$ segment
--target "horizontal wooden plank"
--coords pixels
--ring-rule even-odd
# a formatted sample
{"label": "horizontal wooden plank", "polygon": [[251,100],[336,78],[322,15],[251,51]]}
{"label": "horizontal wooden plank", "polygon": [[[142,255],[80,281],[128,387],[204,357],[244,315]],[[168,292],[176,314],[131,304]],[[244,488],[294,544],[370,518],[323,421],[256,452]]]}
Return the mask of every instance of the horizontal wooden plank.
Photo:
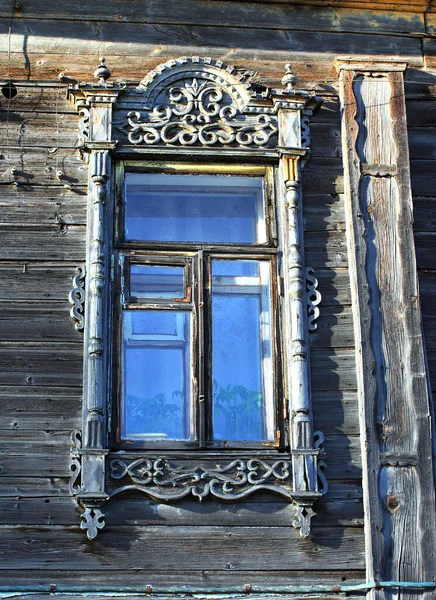
{"label": "horizontal wooden plank", "polygon": [[69,431],[81,428],[81,415],[82,397],[80,391],[76,388],[59,388],[35,389],[31,386],[17,386],[5,387],[0,386],[0,404],[2,408],[2,418],[0,424],[0,429],[21,430],[25,429],[34,430],[64,430]]}
{"label": "horizontal wooden plank", "polygon": [[174,586],[227,587],[232,585],[239,586],[243,589],[247,581],[254,585],[302,585],[315,584],[334,585],[340,583],[346,584],[357,583],[365,581],[365,571],[360,569],[349,570],[345,569],[340,572],[321,569],[317,571],[291,570],[289,564],[287,570],[278,570],[271,568],[268,572],[251,570],[243,571],[228,569],[220,571],[213,571],[208,569],[173,572],[166,572],[160,569],[148,569],[145,575],[141,568],[137,570],[133,567],[117,570],[114,564],[114,570],[106,571],[100,577],[97,571],[80,571],[80,582],[77,571],[70,571],[67,563],[60,571],[49,567],[42,571],[38,569],[18,569],[19,565],[10,570],[2,570],[2,584],[11,587],[16,586],[19,580],[21,585],[30,586],[34,589],[48,591],[51,584],[55,581],[59,591],[83,589],[84,586],[93,591],[116,590],[123,595],[136,588],[144,590],[146,585],[150,585],[155,588],[162,586]]}
{"label": "horizontal wooden plank", "polygon": [[[83,342],[83,333],[76,330],[69,314],[71,306],[66,299],[63,303],[25,304],[7,305],[3,306],[0,315],[0,341],[48,341]],[[352,347],[354,343],[352,312],[350,308],[326,307],[321,309],[316,331],[312,333],[310,338],[314,348],[331,347]]]}
{"label": "horizontal wooden plank", "polygon": [[[16,18],[24,20],[31,19],[59,19],[71,21],[77,20],[129,22],[134,23],[171,23],[193,25],[197,24],[262,28],[281,28],[285,22],[290,29],[305,30],[313,30],[313,19],[316,19],[317,31],[353,31],[373,33],[378,32],[382,33],[391,32],[424,33],[425,29],[423,15],[413,12],[400,14],[392,12],[379,12],[375,10],[366,10],[363,24],[360,10],[341,8],[334,5],[329,7],[300,5],[296,6],[289,2],[281,5],[264,3],[262,10],[253,10],[252,4],[243,2],[238,3],[222,0],[218,3],[183,0],[168,2],[163,6],[159,0],[149,0],[142,10],[138,11],[133,4],[117,0],[108,5],[103,0],[99,0],[91,7],[76,1],[58,6],[46,5],[40,0],[33,0],[32,5],[16,13]],[[10,12],[0,9],[0,16],[10,17]]]}
{"label": "horizontal wooden plank", "polygon": [[436,128],[427,127],[417,127],[409,128],[408,132],[408,136],[410,157],[413,159],[424,159],[436,160]]}
{"label": "horizontal wooden plank", "polygon": [[344,200],[343,195],[335,194],[303,194],[303,216],[306,231],[329,230],[345,230]]}
{"label": "horizontal wooden plank", "polygon": [[321,350],[313,349],[311,352],[311,378],[313,390],[320,391],[355,390],[357,389],[355,366],[355,355],[354,350]]}
{"label": "horizontal wooden plank", "polygon": [[0,102],[0,111],[7,111],[9,106],[9,114],[13,120],[15,115],[26,111],[35,114],[47,112],[50,113],[70,113],[75,116],[78,123],[79,116],[75,109],[74,105],[67,99],[67,92],[68,84],[59,81],[55,84],[48,85],[41,82],[34,84],[28,81],[14,81],[17,91],[17,95],[11,99],[7,99],[2,95]]}
{"label": "horizontal wooden plank", "polygon": [[418,268],[429,269],[436,268],[435,256],[436,248],[436,232],[415,232],[415,238],[416,256]]}
{"label": "horizontal wooden plank", "polygon": [[[434,75],[430,70],[417,68],[408,68],[405,74],[405,87],[406,99],[412,100],[434,100],[436,92],[436,83]],[[427,41],[429,40],[423,39],[424,55]],[[427,57],[425,60],[427,65]]]}
{"label": "horizontal wooden plank", "polygon": [[317,391],[312,394],[312,400],[314,419],[314,428],[330,434],[334,433],[352,435],[359,435],[359,420],[357,396],[355,392],[321,392]]}
{"label": "horizontal wooden plank", "polygon": [[330,306],[347,305],[351,304],[350,282],[348,269],[323,269],[317,268],[315,271],[315,276],[318,281],[318,289],[322,296],[321,310],[325,307]]}
{"label": "horizontal wooden plank", "polygon": [[19,225],[24,224],[41,224],[55,225],[61,223],[71,225],[81,225],[86,224],[86,209],[87,197],[85,191],[81,194],[65,188],[62,184],[58,187],[52,186],[26,186],[2,185],[1,189],[0,206],[0,225],[7,224]]}
{"label": "horizontal wooden plank", "polygon": [[0,300],[7,301],[34,301],[47,302],[60,301],[65,302],[72,287],[72,280],[76,273],[76,263],[61,263],[55,264],[51,262],[38,264],[25,262],[18,262],[13,264],[0,263]]}
{"label": "horizontal wooden plank", "polygon": [[[356,7],[362,9],[371,8],[381,10],[387,10],[404,11],[402,10],[421,12],[427,10],[427,5],[425,0],[411,0],[408,2],[403,0],[395,3],[391,0],[373,0],[372,2],[368,2],[368,0],[330,0],[330,5],[336,7],[345,7],[349,8]],[[242,0],[242,1],[267,3],[271,2],[288,3],[299,3],[306,5],[322,5],[324,4],[323,0]]]}
{"label": "horizontal wooden plank", "polygon": [[[35,477],[36,471],[41,478],[62,477],[69,477],[71,473],[69,467],[70,442],[70,431],[55,431],[49,430],[37,431],[22,430],[18,429],[12,431],[3,429],[0,442],[0,467],[1,477]],[[337,428],[330,426],[324,429],[325,439],[322,445],[325,450],[326,478],[337,481],[361,480],[361,461],[360,442],[358,436],[337,435]]]}
{"label": "horizontal wooden plank", "polygon": [[[294,528],[234,527],[230,529],[226,527],[120,527],[108,525],[92,543],[92,553],[88,541],[80,527],[68,528],[64,527],[2,528],[2,544],[0,548],[1,569],[24,568],[52,569],[56,567],[79,571],[103,571],[129,569],[133,561],[136,568],[146,573],[150,570],[181,571],[181,565],[185,565],[186,570],[210,569],[219,570],[257,570],[261,571],[289,569],[291,564],[294,569],[312,571],[329,568],[337,571],[362,568],[364,563],[364,542],[363,531],[353,528],[330,527],[314,529],[310,538],[302,539]],[[335,548],[333,562],[331,547]]]}
{"label": "horizontal wooden plank", "polygon": [[[8,130],[8,141],[11,146],[37,146],[43,143],[45,147],[64,148],[73,148],[77,143],[77,138],[79,119],[78,115],[74,113],[66,114],[55,111],[57,107],[53,106],[53,112],[25,112],[21,113],[14,110],[9,104],[9,111],[5,108],[0,109],[0,124]],[[71,111],[71,106],[67,106]]]}
{"label": "horizontal wooden plank", "polygon": [[30,343],[20,345],[3,342],[0,346],[0,385],[69,386],[81,388],[83,371],[82,344],[78,343],[71,344],[54,342],[44,344],[40,342]]}
{"label": "horizontal wooden plank", "polygon": [[[14,181],[19,182],[19,195],[32,192],[34,187],[38,185],[54,185],[56,194],[60,183],[56,175],[57,171],[62,170],[64,177],[63,181],[72,186],[72,191],[77,197],[86,193],[88,166],[80,160],[79,151],[75,148],[57,150],[44,145],[44,139],[40,137],[40,148],[5,148],[0,141],[0,183],[14,187]],[[12,177],[11,168],[16,167],[16,173]],[[5,187],[1,185],[0,191]],[[3,137],[3,144],[6,142]]]}
{"label": "horizontal wooden plank", "polygon": [[423,127],[427,126],[434,127],[436,126],[436,102],[433,98],[429,100],[424,100],[418,101],[410,100],[406,102],[407,120],[408,127]]}
{"label": "horizontal wooden plank", "polygon": [[414,230],[417,232],[425,232],[436,231],[436,197],[414,197],[413,203]]}
{"label": "horizontal wooden plank", "polygon": [[18,342],[25,341],[58,341],[83,343],[83,333],[76,330],[73,322],[69,315],[71,306],[66,298],[64,304],[51,304],[46,302],[42,304],[19,304],[2,306],[0,313],[0,341],[14,341]]}
{"label": "horizontal wooden plank", "polygon": [[[83,81],[92,81],[96,64],[96,56],[91,54],[74,54],[74,60],[66,59],[65,53],[46,53],[42,52],[28,55],[24,61],[22,53],[13,53],[9,56],[7,52],[0,52],[0,77],[11,77],[15,81],[24,80],[28,82],[43,80],[57,82],[60,72],[64,72],[67,77]],[[334,55],[326,56],[303,54],[294,54],[292,63],[294,72],[297,73],[299,85],[303,88],[323,94],[338,93],[338,77],[334,65]],[[224,62],[230,62],[243,71],[249,69],[257,72],[265,85],[280,87],[284,71],[284,61],[276,61],[273,53],[253,56],[234,48],[230,57],[227,48],[211,47],[204,49],[207,55]],[[108,61],[115,81],[123,79],[136,84],[151,70],[159,64],[178,56],[173,47],[160,46],[148,55],[144,53],[118,56],[110,51]],[[8,65],[8,70],[1,70],[6,60]],[[184,55],[192,51],[183,48]],[[2,100],[0,95],[0,106],[2,106]],[[13,100],[10,106],[13,110]],[[128,63],[128,72],[125,68]]]}
{"label": "horizontal wooden plank", "polygon": [[[233,527],[242,524],[248,527],[289,527],[296,510],[285,500],[280,501],[271,495],[266,502],[257,502],[255,495],[249,500],[237,503],[225,503],[212,500],[206,500],[200,503],[196,500],[184,500],[176,504],[156,503],[144,496],[138,493],[113,498],[105,505],[107,521],[110,525],[161,526],[188,526],[195,527],[224,526]],[[39,525],[77,525],[82,511],[72,497],[42,498],[0,498],[0,525],[14,525],[20,523],[32,526]],[[336,499],[332,502],[321,500],[317,503],[317,515],[312,524],[317,527],[361,527],[363,523],[362,499]]]}
{"label": "horizontal wooden plank", "polygon": [[315,269],[328,267],[333,268],[346,267],[348,263],[347,248],[345,235],[345,231],[322,231],[310,232],[305,232],[304,239],[306,258],[306,263]]}
{"label": "horizontal wooden plank", "polygon": [[0,475],[0,497],[5,498],[16,498],[14,499],[25,498],[70,497],[69,486],[69,477],[60,478],[47,476],[45,477],[37,476],[34,472],[34,476],[25,477],[21,477],[13,475],[9,476],[2,473]]}
{"label": "horizontal wooden plank", "polygon": [[84,227],[66,225],[61,223],[57,226],[23,227],[0,227],[0,260],[48,260],[65,260],[83,263],[85,259],[85,239],[86,233]]}
{"label": "horizontal wooden plank", "polygon": [[339,308],[333,307],[324,307],[320,306],[320,315],[316,322],[318,328],[310,334],[310,341],[313,349],[324,348],[353,348],[355,343],[354,340],[353,318],[352,309],[349,307]]}
{"label": "horizontal wooden plank", "polygon": [[414,197],[423,196],[427,196],[434,197],[435,191],[433,178],[431,175],[434,171],[436,167],[436,161],[430,160],[410,160],[411,174],[412,192]]}
{"label": "horizontal wooden plank", "polygon": [[344,182],[342,161],[337,158],[326,158],[312,157],[306,165],[302,174],[302,182],[303,196],[306,194],[344,194]]}
{"label": "horizontal wooden plank", "polygon": [[[238,49],[237,53],[232,53],[232,61],[239,60],[239,51],[249,51],[251,56],[271,52],[275,52],[275,60],[287,60],[289,52],[318,53],[320,46],[319,31],[294,31],[286,28],[272,29],[241,28],[232,26],[221,27],[202,25],[159,24],[158,27],[148,23],[99,22],[96,31],[94,23],[84,20],[71,21],[41,19],[31,20],[15,20],[10,41],[10,52],[15,53],[22,52],[22,37],[26,35],[26,57],[36,52],[73,54],[112,55],[149,55],[156,47],[165,46],[172,49],[173,56],[185,56],[187,47],[195,46],[196,55],[208,56],[207,48],[225,47]],[[345,36],[338,32],[324,32],[322,38],[322,49],[324,54],[349,54],[392,55],[409,58],[415,64],[422,64],[420,40],[412,37],[363,33],[349,33]],[[9,27],[9,18],[0,18],[0,27]],[[105,48],[105,44],[110,44],[108,53]]]}
{"label": "horizontal wooden plank", "polygon": [[[89,591],[81,591],[77,588],[80,586],[75,586],[74,591],[68,590],[59,590],[56,586],[56,596],[60,598],[68,598],[68,600],[89,600]],[[47,592],[36,593],[34,588],[22,590],[26,595],[26,600],[45,600],[47,596]],[[123,597],[126,600],[143,600],[145,593],[143,587],[139,586],[134,592],[127,595],[124,590]],[[119,596],[119,592],[111,590],[98,595],[99,600],[118,600]],[[315,592],[309,596],[306,594],[301,595],[300,593],[292,594],[292,600],[319,600],[319,595]],[[155,600],[167,600],[168,596],[164,591],[156,593],[153,590],[153,596]],[[337,600],[338,596],[333,592],[328,593],[323,593],[322,600]],[[347,593],[347,598],[358,600],[362,598],[361,594],[357,595]],[[252,592],[252,600],[260,600],[263,596]],[[190,592],[190,585],[183,587],[182,593],[185,595]],[[238,594],[244,593],[245,586],[241,585],[238,590]],[[16,587],[15,589],[9,589],[7,593],[13,593],[18,591]],[[223,588],[222,593],[228,595],[228,589]],[[238,597],[233,590],[232,597]],[[92,593],[97,593],[93,588]],[[166,590],[165,586],[162,590]]]}
{"label": "horizontal wooden plank", "polygon": [[[32,342],[19,344],[4,342],[0,345],[0,385],[70,386],[81,387],[82,369],[82,344],[78,343],[50,342],[51,343]],[[330,391],[356,389],[354,350],[326,350],[312,349],[312,382],[315,390],[324,391]]]}

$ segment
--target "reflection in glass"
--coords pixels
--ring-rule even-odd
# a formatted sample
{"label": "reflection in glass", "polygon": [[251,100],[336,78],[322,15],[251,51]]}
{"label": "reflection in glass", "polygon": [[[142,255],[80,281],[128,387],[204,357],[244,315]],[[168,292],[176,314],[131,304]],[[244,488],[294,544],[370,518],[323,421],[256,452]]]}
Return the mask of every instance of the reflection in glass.
{"label": "reflection in glass", "polygon": [[263,179],[259,177],[239,177],[219,175],[188,175],[140,173],[127,173],[125,177],[126,194],[125,215],[125,240],[133,240],[179,242],[236,243],[262,243],[266,241],[266,234],[263,201]]}
{"label": "reflection in glass", "polygon": [[122,361],[122,377],[121,438],[126,439],[161,439],[184,440],[191,438],[190,414],[191,410],[190,367],[190,313],[182,311],[158,310],[125,310],[122,319],[123,346]]}
{"label": "reflection in glass", "polygon": [[271,322],[270,281],[270,265],[269,261],[253,260],[212,260],[212,366],[213,396],[213,438],[217,440],[274,440]]}
{"label": "reflection in glass", "polygon": [[184,268],[175,266],[142,265],[136,264],[132,264],[130,268],[130,293],[132,297],[153,298],[184,298]]}

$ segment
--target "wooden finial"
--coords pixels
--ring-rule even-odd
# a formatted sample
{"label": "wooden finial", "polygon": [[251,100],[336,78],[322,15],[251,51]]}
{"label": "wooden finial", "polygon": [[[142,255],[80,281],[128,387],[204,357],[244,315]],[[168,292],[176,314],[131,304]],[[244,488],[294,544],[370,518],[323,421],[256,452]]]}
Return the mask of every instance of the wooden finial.
{"label": "wooden finial", "polygon": [[94,75],[99,81],[100,84],[105,84],[106,80],[111,76],[111,72],[110,71],[105,64],[105,57],[101,57],[100,59],[100,63],[96,70],[95,69]]}
{"label": "wooden finial", "polygon": [[285,88],[285,92],[288,93],[294,93],[294,87],[293,87],[297,80],[297,78],[292,72],[290,63],[285,64],[285,74],[281,81],[283,85]]}

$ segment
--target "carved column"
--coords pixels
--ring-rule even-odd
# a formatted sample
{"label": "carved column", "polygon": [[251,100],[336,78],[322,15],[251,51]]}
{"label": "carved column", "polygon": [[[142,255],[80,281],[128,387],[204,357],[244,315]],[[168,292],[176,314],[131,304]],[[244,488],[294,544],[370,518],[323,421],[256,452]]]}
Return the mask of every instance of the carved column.
{"label": "carved column", "polygon": [[[339,59],[337,67],[340,75],[345,176],[347,233],[356,344],[356,360],[361,421],[363,475],[366,526],[367,568],[368,580],[428,581],[435,576],[434,544],[436,538],[435,498],[432,462],[430,400],[427,384],[412,223],[413,223],[403,77],[406,64],[393,61],[374,61]],[[413,598],[413,591],[372,591],[372,598]],[[430,599],[433,593],[420,591],[420,597]]]}
{"label": "carved column", "polygon": [[110,152],[116,145],[112,140],[112,108],[120,92],[105,82],[110,74],[103,62],[94,74],[100,78],[100,83],[94,86],[86,85],[71,90],[70,93],[82,115],[80,135],[82,150],[87,156],[89,162],[87,226],[87,245],[85,291],[84,364],[82,438],[81,448],[77,451],[81,456],[81,483],[77,499],[84,508],[81,527],[87,530],[88,538],[93,539],[104,525],[104,515],[100,506],[108,499],[105,489],[105,461],[108,451],[107,428],[109,354],[111,345],[109,309],[110,283],[110,247],[111,221],[108,215],[108,186],[111,165]]}
{"label": "carved column", "polygon": [[287,66],[287,73],[282,81],[286,87],[281,99],[277,99],[279,130],[279,145],[282,154],[279,173],[279,205],[282,234],[284,285],[283,320],[286,339],[285,350],[286,397],[284,401],[288,403],[289,421],[288,439],[292,454],[293,496],[299,507],[294,524],[300,528],[301,536],[306,537],[310,531],[310,519],[315,514],[312,509],[313,502],[321,495],[318,488],[318,456],[319,452],[314,443],[311,402],[310,375],[309,336],[306,283],[306,274],[304,258],[304,241],[299,161],[306,153],[308,149],[302,147],[302,118],[303,110],[311,112],[316,104],[316,100],[293,90],[294,77]]}

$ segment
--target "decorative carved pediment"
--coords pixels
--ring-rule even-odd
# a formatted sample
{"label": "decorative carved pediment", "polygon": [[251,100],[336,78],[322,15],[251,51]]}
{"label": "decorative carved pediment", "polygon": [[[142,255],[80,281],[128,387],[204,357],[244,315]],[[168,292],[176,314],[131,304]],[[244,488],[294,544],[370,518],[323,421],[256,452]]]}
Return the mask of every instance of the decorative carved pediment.
{"label": "decorative carved pediment", "polygon": [[160,65],[143,79],[134,94],[125,99],[130,102],[136,97],[136,104],[145,108],[124,113],[119,110],[114,125],[114,130],[127,136],[128,143],[136,145],[194,146],[207,147],[266,147],[276,145],[278,127],[268,88],[250,82],[249,75],[243,74],[219,61],[208,58],[191,58],[183,57]]}

